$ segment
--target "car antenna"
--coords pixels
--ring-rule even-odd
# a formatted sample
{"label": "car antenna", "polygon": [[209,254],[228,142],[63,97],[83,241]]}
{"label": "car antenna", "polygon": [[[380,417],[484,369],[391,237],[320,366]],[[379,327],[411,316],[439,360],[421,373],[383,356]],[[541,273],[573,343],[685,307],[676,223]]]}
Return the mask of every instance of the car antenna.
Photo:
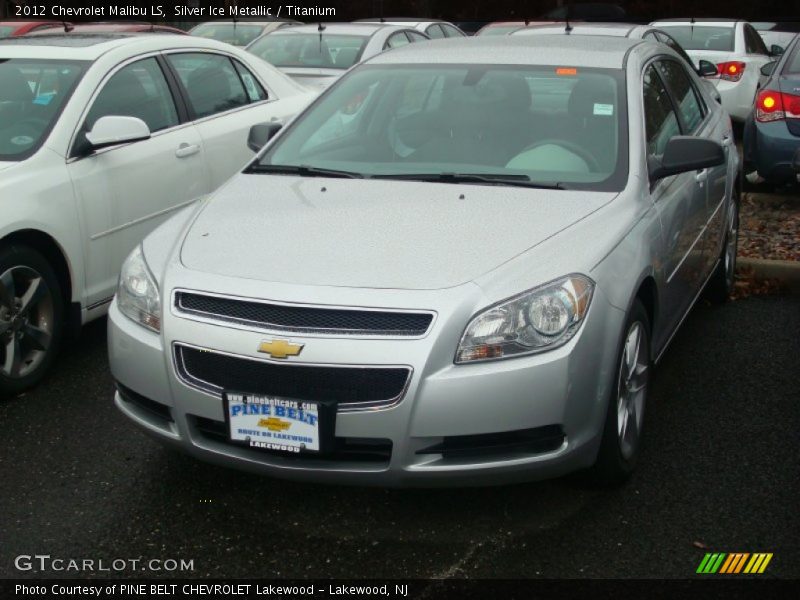
{"label": "car antenna", "polygon": [[525,27],[528,27],[530,24],[530,20],[527,16],[524,21]]}
{"label": "car antenna", "polygon": [[571,2],[568,2],[566,7],[565,18],[565,33],[569,35],[573,28],[570,23],[569,18],[570,20],[570,14]]}
{"label": "car antenna", "polygon": [[322,54],[323,40],[323,32],[325,31],[326,27],[322,22],[319,22],[318,26],[319,40],[319,47],[320,55]]}
{"label": "car antenna", "polygon": [[62,19],[62,23],[64,28],[64,32],[67,33],[71,32],[74,28],[73,26],[68,24],[66,21]]}

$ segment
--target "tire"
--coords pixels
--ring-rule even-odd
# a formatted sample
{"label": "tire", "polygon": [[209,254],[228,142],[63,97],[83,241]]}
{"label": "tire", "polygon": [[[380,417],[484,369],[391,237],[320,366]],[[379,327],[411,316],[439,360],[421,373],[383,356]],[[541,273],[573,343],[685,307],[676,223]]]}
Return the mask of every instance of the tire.
{"label": "tire", "polygon": [[64,318],[64,300],[57,278],[51,266],[41,254],[29,247],[12,245],[0,248],[0,398],[13,396],[32,387],[42,379],[52,365],[60,344]]}
{"label": "tire", "polygon": [[[602,440],[596,461],[589,473],[591,482],[604,486],[613,486],[622,484],[631,476],[637,464],[641,450],[642,428],[647,401],[651,369],[650,350],[650,321],[642,303],[637,299],[632,306],[624,329],[617,361],[611,395],[609,399]],[[629,377],[631,363],[633,367],[633,377]],[[638,338],[638,344],[631,342]]]}
{"label": "tire", "polygon": [[730,212],[727,216],[727,221],[724,241],[719,260],[714,272],[708,282],[705,291],[706,298],[715,303],[720,304],[727,302],[734,287],[735,281],[736,258],[738,249],[739,207],[738,189],[734,191],[736,195]]}

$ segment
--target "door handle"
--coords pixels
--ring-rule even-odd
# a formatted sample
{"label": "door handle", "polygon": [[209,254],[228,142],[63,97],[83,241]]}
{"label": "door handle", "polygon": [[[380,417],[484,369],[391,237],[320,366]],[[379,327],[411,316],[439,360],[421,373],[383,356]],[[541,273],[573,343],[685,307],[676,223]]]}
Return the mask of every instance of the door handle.
{"label": "door handle", "polygon": [[179,158],[185,158],[194,155],[200,151],[200,146],[196,144],[181,143],[175,152],[175,156]]}
{"label": "door handle", "polygon": [[695,178],[695,179],[698,183],[702,183],[706,181],[708,176],[708,169],[704,168],[696,173]]}
{"label": "door handle", "polygon": [[729,146],[731,145],[733,140],[731,135],[729,134],[725,134],[722,138],[721,142],[723,146]]}

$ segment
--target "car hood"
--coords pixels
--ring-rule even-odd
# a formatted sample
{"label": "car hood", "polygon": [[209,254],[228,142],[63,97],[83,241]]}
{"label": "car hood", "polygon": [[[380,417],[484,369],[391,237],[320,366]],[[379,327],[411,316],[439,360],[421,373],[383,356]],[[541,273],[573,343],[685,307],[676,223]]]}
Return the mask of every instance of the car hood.
{"label": "car hood", "polygon": [[0,161],[0,171],[1,171],[10,167],[17,164],[16,162],[4,161]]}
{"label": "car hood", "polygon": [[307,285],[371,288],[414,289],[436,289],[457,286],[488,272],[589,215],[613,199],[616,193],[544,190],[525,188],[378,180],[334,179],[242,174],[234,178],[208,202],[186,234],[181,250],[181,262],[188,269],[241,278]]}

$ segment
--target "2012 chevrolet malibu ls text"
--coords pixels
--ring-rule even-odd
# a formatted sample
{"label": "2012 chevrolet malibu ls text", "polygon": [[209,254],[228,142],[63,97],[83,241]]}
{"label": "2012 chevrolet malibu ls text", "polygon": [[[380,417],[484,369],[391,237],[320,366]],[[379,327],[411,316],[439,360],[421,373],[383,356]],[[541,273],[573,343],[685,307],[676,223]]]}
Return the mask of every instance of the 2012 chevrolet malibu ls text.
{"label": "2012 chevrolet malibu ls text", "polygon": [[728,117],[677,54],[658,42],[591,36],[534,36],[438,41],[413,45],[377,56],[352,70],[281,131],[268,124],[251,129],[250,143],[267,143],[253,163],[200,206],[188,208],[155,231],[127,258],[110,312],[109,349],[119,410],[155,437],[208,461],[292,479],[386,485],[470,485],[543,478],[589,467],[602,482],[624,482],[637,463],[651,369],[702,289],[723,300],[732,284],[737,235],[737,157]]}

